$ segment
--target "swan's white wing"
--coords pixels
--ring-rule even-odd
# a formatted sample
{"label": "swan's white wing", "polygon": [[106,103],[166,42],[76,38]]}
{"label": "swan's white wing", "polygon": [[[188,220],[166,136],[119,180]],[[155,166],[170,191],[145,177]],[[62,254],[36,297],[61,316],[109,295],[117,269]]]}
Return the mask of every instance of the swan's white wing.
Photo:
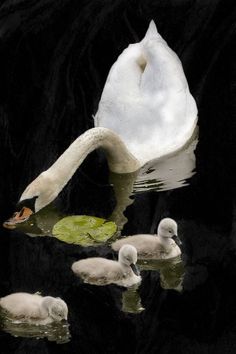
{"label": "swan's white wing", "polygon": [[139,43],[129,45],[118,58],[110,70],[102,95],[95,118],[95,126],[103,126],[111,129],[119,134],[133,155],[142,163],[172,152],[182,147],[191,136],[196,124],[197,110],[195,102],[190,93],[181,63],[176,54],[170,49],[165,41],[157,31],[155,24],[151,21],[149,28],[143,40]]}

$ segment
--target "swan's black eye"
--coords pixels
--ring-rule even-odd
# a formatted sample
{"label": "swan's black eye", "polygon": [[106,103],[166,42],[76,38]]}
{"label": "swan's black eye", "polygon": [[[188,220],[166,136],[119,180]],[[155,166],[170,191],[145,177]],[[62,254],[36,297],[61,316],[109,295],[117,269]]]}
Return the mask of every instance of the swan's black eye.
{"label": "swan's black eye", "polygon": [[34,213],[35,211],[35,202],[38,197],[39,196],[37,196],[27,199],[25,199],[19,202],[18,202],[17,206],[16,206],[18,210],[20,210],[24,207],[30,208]]}

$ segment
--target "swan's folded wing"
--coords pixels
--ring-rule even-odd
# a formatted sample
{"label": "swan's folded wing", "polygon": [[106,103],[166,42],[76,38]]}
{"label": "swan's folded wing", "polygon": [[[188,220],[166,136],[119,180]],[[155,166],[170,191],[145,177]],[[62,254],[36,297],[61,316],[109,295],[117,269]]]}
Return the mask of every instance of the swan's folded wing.
{"label": "swan's folded wing", "polygon": [[141,42],[129,46],[119,57],[112,67],[107,79],[95,118],[96,125],[109,128],[119,135],[133,155],[143,164],[148,161],[173,152],[182,147],[191,136],[195,127],[197,119],[197,109],[195,101],[189,91],[188,84],[180,61],[176,54],[170,49],[165,41],[157,31],[154,22],[151,22],[145,37]]}

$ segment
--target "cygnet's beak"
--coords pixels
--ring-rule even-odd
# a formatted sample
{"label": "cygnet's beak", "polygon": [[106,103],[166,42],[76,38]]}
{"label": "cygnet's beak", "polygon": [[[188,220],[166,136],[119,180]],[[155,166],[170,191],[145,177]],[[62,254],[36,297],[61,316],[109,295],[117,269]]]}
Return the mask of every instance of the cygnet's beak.
{"label": "cygnet's beak", "polygon": [[181,246],[182,245],[182,241],[180,239],[177,235],[174,235],[172,238],[178,246]]}
{"label": "cygnet's beak", "polygon": [[22,208],[19,212],[15,212],[12,217],[7,220],[3,223],[3,226],[10,229],[15,228],[15,225],[23,222],[29,219],[29,218],[33,213],[33,212],[30,208],[26,207],[22,207]]}
{"label": "cygnet's beak", "polygon": [[134,273],[134,275],[135,273],[138,277],[140,274],[139,270],[136,264],[132,263],[131,265],[130,263],[130,266]]}

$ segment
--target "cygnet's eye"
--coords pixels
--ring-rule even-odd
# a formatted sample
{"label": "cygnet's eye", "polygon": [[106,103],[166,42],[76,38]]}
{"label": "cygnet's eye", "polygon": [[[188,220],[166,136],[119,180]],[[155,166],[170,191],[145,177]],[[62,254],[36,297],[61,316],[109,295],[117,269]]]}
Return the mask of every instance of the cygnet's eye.
{"label": "cygnet's eye", "polygon": [[172,233],[172,230],[169,230],[169,233]]}
{"label": "cygnet's eye", "polygon": [[64,312],[65,311],[61,310],[60,309],[59,314],[62,318],[64,316]]}

